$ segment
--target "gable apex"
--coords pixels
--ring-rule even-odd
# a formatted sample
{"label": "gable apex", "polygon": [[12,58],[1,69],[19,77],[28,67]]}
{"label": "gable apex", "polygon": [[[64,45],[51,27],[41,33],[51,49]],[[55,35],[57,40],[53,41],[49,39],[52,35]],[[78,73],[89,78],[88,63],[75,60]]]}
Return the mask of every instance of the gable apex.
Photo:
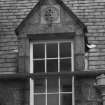
{"label": "gable apex", "polygon": [[[70,11],[70,8],[66,6],[62,0],[55,0],[56,2],[57,3],[69,14],[78,25],[82,28],[83,32],[87,32],[87,28],[83,22],[81,22],[81,21],[72,11],[71,9]],[[30,12],[23,20],[18,26],[15,31],[17,36],[19,32],[24,26],[25,22],[29,19],[32,14],[33,16],[33,13],[37,11],[44,3],[46,0],[39,0],[39,1]]]}

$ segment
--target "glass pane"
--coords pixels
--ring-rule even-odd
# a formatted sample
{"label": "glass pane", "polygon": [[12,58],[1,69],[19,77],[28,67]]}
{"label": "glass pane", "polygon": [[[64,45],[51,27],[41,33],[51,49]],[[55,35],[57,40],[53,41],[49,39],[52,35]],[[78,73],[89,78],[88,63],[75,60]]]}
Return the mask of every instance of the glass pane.
{"label": "glass pane", "polygon": [[34,59],[37,58],[44,58],[44,54],[45,56],[44,51],[45,53],[44,49],[44,45],[42,44],[34,44],[33,47],[33,55]]}
{"label": "glass pane", "polygon": [[61,99],[60,102],[61,100],[61,105],[72,105],[72,94],[61,94]]}
{"label": "glass pane", "polygon": [[58,72],[58,60],[47,60],[47,72]]}
{"label": "glass pane", "polygon": [[45,70],[44,64],[44,60],[40,60],[38,61],[34,61],[34,73],[39,72],[44,72],[45,71],[44,68]]}
{"label": "glass pane", "polygon": [[60,46],[60,57],[71,57],[71,43],[70,42],[68,43],[61,43]]}
{"label": "glass pane", "polygon": [[47,58],[53,58],[58,57],[58,45],[56,44],[47,44]]}
{"label": "glass pane", "polygon": [[71,59],[60,59],[60,71],[63,72],[71,72]]}
{"label": "glass pane", "polygon": [[60,82],[61,87],[60,85],[60,91],[63,92],[72,92],[72,78],[68,77],[70,78],[61,78],[61,82],[60,80],[61,84]]}
{"label": "glass pane", "polygon": [[48,94],[47,97],[47,105],[59,105],[59,95],[57,94]]}
{"label": "glass pane", "polygon": [[45,105],[45,95],[34,95],[34,105]]}
{"label": "glass pane", "polygon": [[60,71],[63,72],[71,72],[71,59],[60,59]]}
{"label": "glass pane", "polygon": [[50,92],[57,92],[58,90],[58,78],[48,78],[47,81],[47,91]]}
{"label": "glass pane", "polygon": [[45,91],[45,79],[35,79],[34,82],[34,93],[44,93]]}

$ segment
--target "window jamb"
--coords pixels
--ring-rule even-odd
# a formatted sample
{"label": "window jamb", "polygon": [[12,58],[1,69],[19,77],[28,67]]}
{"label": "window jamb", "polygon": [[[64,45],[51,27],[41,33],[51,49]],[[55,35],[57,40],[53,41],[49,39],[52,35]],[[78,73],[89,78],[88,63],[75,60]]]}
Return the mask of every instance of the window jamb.
{"label": "window jamb", "polygon": [[[34,93],[33,95],[34,91],[34,82],[32,81],[34,81],[31,77],[30,80],[30,99],[29,97],[30,101],[29,99],[30,105],[34,105],[34,95],[33,97]],[[33,62],[32,57],[33,59],[32,55],[33,57],[33,43],[30,43],[30,73],[33,73]]]}

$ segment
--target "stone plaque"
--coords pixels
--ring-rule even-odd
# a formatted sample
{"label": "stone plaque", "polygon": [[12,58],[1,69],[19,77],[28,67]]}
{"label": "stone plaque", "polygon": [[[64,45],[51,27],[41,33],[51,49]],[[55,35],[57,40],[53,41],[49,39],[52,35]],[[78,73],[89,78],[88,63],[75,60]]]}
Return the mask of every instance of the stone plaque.
{"label": "stone plaque", "polygon": [[41,10],[41,24],[49,24],[56,23],[60,23],[60,7],[57,5],[46,5],[42,7]]}

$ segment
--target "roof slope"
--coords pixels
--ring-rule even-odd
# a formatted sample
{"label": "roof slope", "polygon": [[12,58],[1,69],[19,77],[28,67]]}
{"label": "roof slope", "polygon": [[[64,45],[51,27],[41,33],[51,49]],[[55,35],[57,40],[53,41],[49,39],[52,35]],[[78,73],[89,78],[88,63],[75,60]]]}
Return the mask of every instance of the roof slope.
{"label": "roof slope", "polygon": [[[16,58],[17,54],[15,49],[16,49],[18,45],[17,41],[17,37],[14,31],[31,10],[35,5],[38,1],[36,0],[0,0],[0,71],[16,71],[17,66],[16,62],[17,60]],[[91,49],[89,55],[89,68],[92,69],[105,69],[105,0],[63,0],[64,2],[76,15],[87,27],[88,28],[88,32],[87,34],[89,42],[97,45],[97,47],[95,49]]]}
{"label": "roof slope", "polygon": [[4,71],[13,72],[17,70],[17,49],[18,45],[17,40],[17,36],[15,35],[15,31],[14,31],[16,28],[26,16],[37,2],[34,0],[0,0],[0,71]]}

